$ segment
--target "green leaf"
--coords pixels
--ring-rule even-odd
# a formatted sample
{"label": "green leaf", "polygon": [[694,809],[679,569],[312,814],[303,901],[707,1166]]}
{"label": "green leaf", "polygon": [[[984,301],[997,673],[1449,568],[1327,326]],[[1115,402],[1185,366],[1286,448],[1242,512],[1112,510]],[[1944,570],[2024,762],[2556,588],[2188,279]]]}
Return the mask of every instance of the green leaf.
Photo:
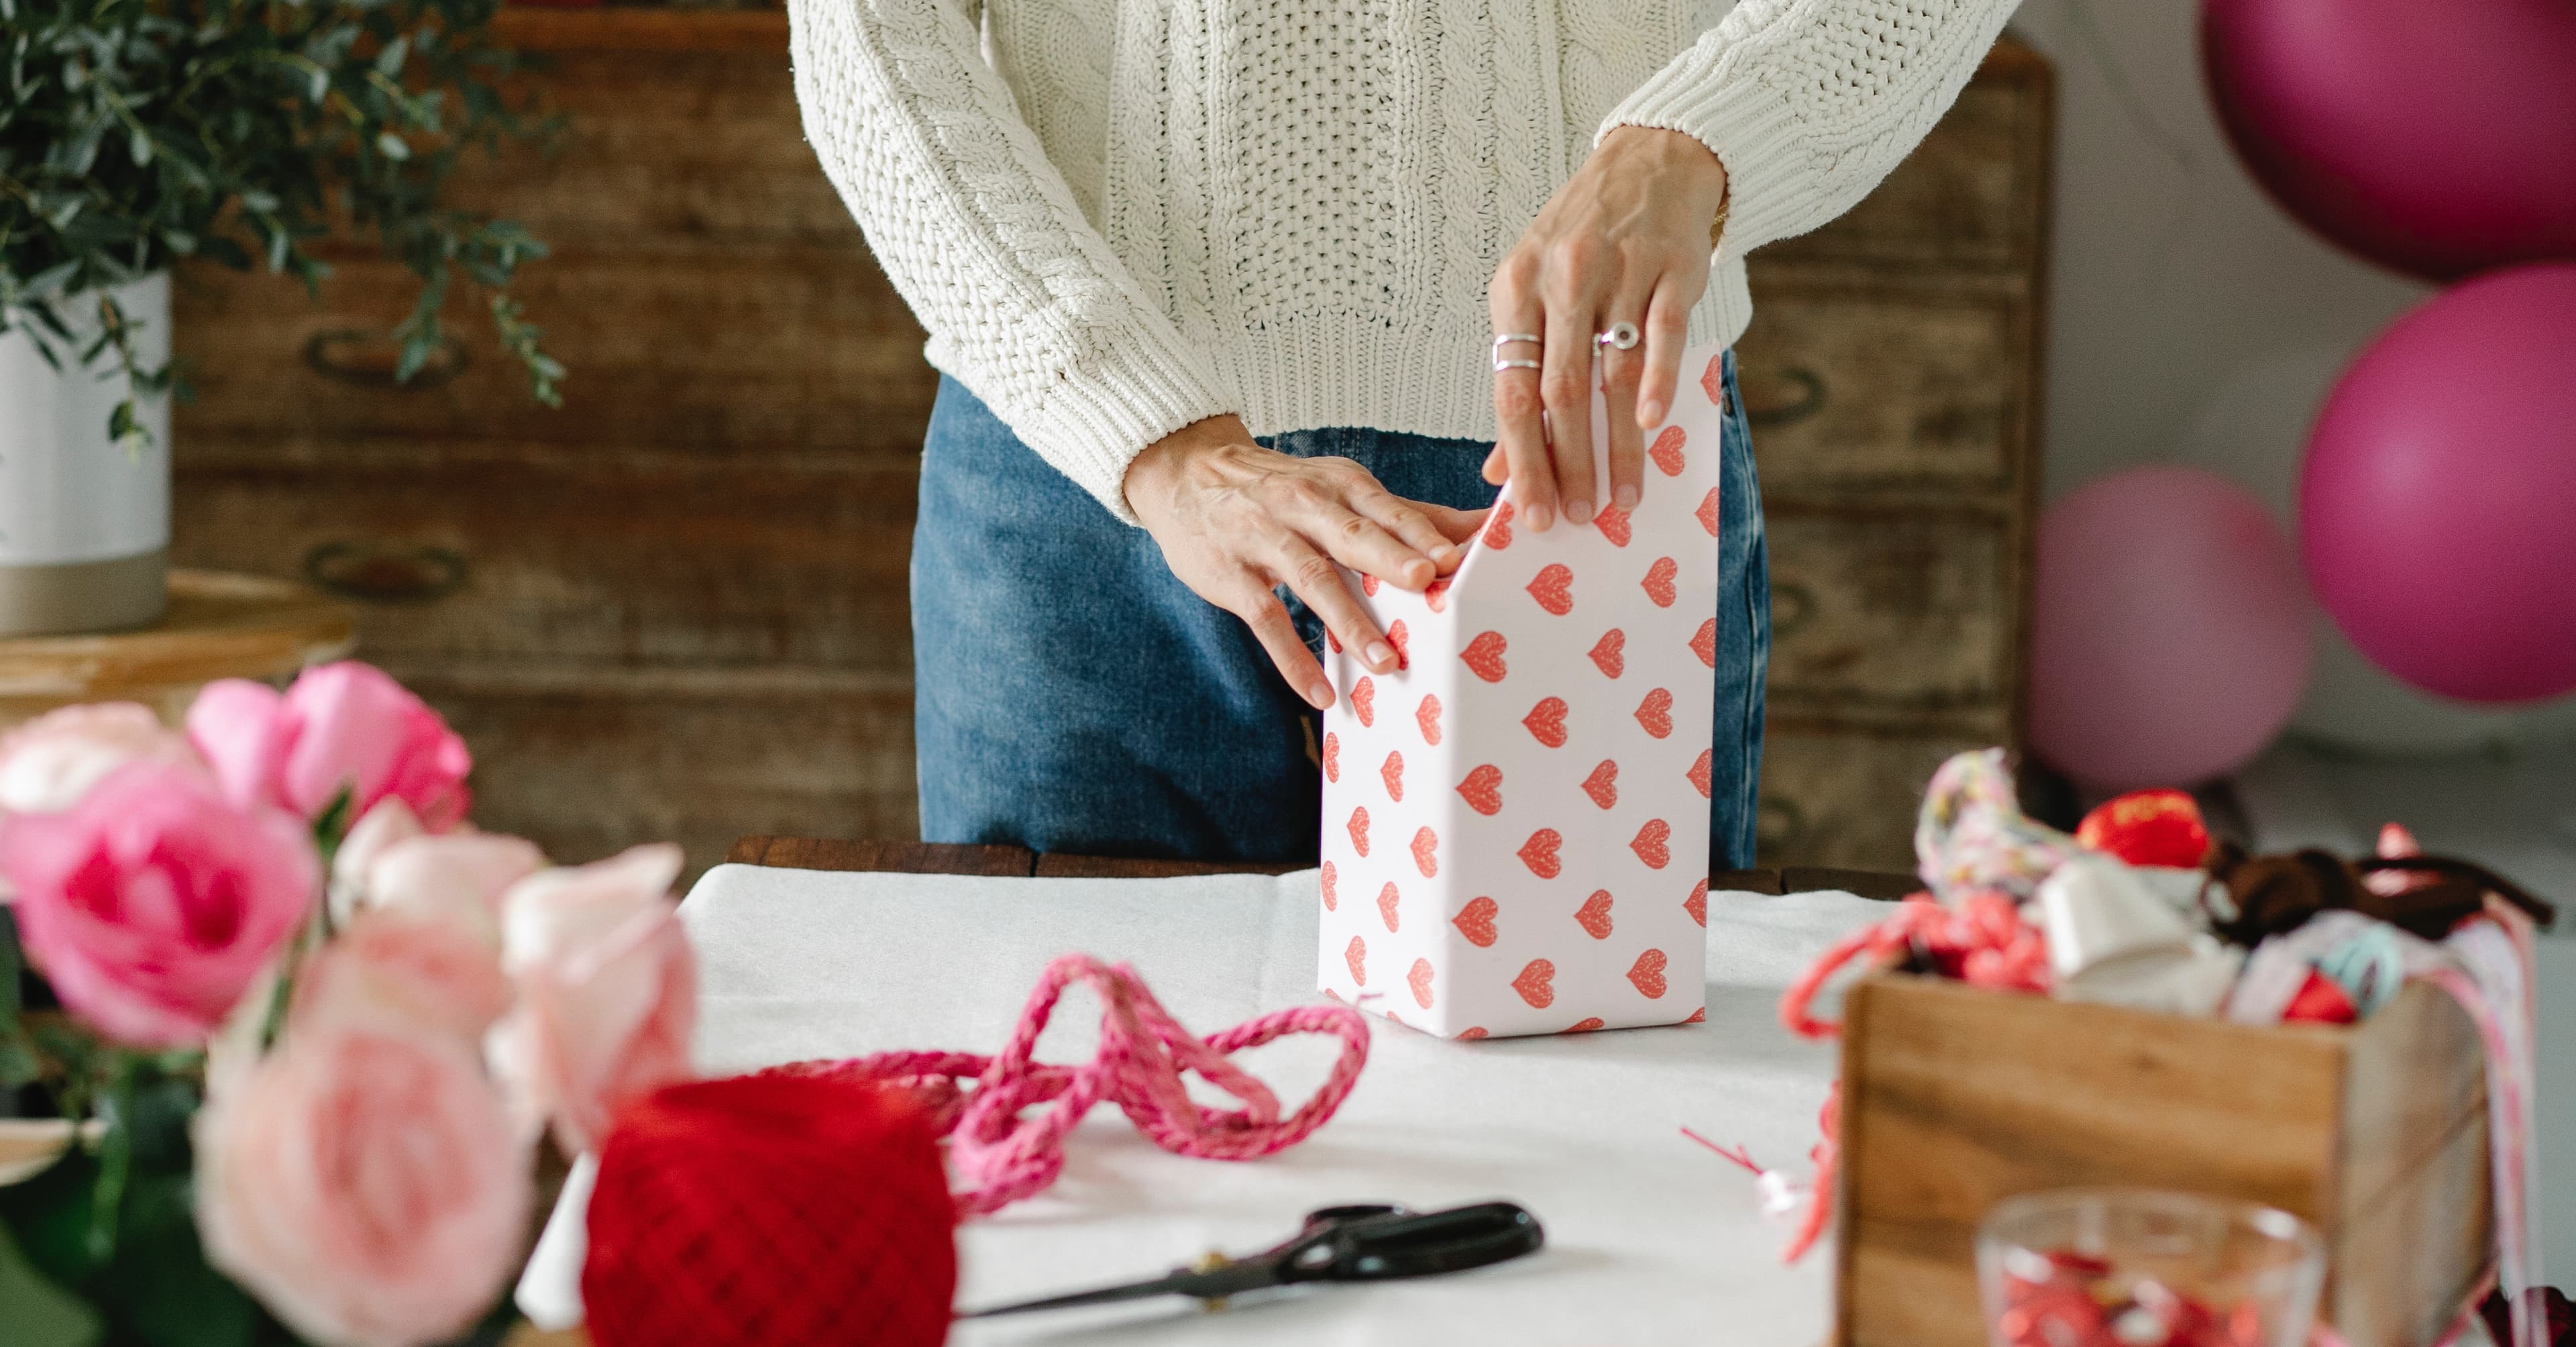
{"label": "green leaf", "polygon": [[0,1315],[0,1347],[89,1347],[100,1340],[105,1329],[96,1310],[34,1269],[21,1254],[5,1225],[0,1225],[0,1306],[7,1306],[6,1315]]}
{"label": "green leaf", "polygon": [[128,143],[129,154],[137,167],[149,166],[153,160],[154,142],[149,133],[140,126],[130,129]]}
{"label": "green leaf", "polygon": [[411,152],[410,146],[398,136],[390,131],[379,133],[375,141],[376,148],[387,158],[398,162],[409,159]]}
{"label": "green leaf", "polygon": [[408,39],[398,37],[385,45],[374,64],[375,71],[388,78],[398,76],[409,53],[410,45]]}

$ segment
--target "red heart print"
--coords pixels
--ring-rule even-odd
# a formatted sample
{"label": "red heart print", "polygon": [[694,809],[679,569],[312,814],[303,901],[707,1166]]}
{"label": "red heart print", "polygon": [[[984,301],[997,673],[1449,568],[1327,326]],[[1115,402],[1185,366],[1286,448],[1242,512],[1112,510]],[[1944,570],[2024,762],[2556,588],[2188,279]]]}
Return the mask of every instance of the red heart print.
{"label": "red heart print", "polygon": [[1541,608],[1553,615],[1562,616],[1568,613],[1572,605],[1570,591],[1572,575],[1570,568],[1560,563],[1551,563],[1542,569],[1526,588],[1528,592]]}
{"label": "red heart print", "polygon": [[1686,433],[1681,425],[1673,424],[1665,427],[1657,436],[1648,450],[1648,455],[1658,469],[1668,476],[1677,477],[1684,471],[1683,448],[1686,441]]}
{"label": "red heart print", "polygon": [[1524,725],[1540,743],[1551,748],[1562,747],[1567,740],[1565,721],[1569,705],[1560,698],[1551,696],[1542,699],[1523,720]]}
{"label": "red heart print", "polygon": [[1481,679],[1488,682],[1499,682],[1506,676],[1507,666],[1503,657],[1507,646],[1506,640],[1499,632],[1488,630],[1473,638],[1461,652],[1462,662]]}
{"label": "red heart print", "polygon": [[1327,912],[1337,910],[1337,869],[1332,861],[1324,861],[1320,868],[1320,888],[1323,905]]}
{"label": "red heart print", "polygon": [[1612,910],[1613,898],[1607,890],[1595,890],[1577,910],[1575,917],[1579,925],[1595,940],[1606,940],[1613,932]]}
{"label": "red heart print", "polygon": [[1479,896],[1470,900],[1452,920],[1452,924],[1471,943],[1480,948],[1490,948],[1498,937],[1495,921],[1499,908],[1491,897]]}
{"label": "red heart print", "polygon": [[1426,588],[1423,597],[1428,608],[1435,613],[1445,611],[1447,593],[1453,582],[1453,577],[1445,576],[1431,582]]}
{"label": "red heart print", "polygon": [[1552,1004],[1554,997],[1551,983],[1555,971],[1554,966],[1549,960],[1543,958],[1530,961],[1512,981],[1511,986],[1531,1008],[1543,1009]]}
{"label": "red heart print", "polygon": [[1360,577],[1362,589],[1367,596],[1374,597],[1378,591],[1380,583],[1379,579],[1373,575],[1363,572]]}
{"label": "red heart print", "polygon": [[1346,963],[1352,975],[1354,983],[1362,986],[1366,986],[1365,967],[1366,948],[1363,939],[1355,934],[1346,946],[1345,955]]}
{"label": "red heart print", "polygon": [[1377,906],[1386,927],[1391,934],[1399,929],[1399,892],[1396,884],[1389,880],[1382,888],[1377,900]]}
{"label": "red heart print", "polygon": [[1348,829],[1356,854],[1364,858],[1369,854],[1368,839],[1369,818],[1365,806],[1354,808],[1348,823]]}
{"label": "red heart print", "polygon": [[1397,669],[1409,668],[1409,634],[1405,623],[1400,618],[1388,626],[1385,633],[1388,642],[1395,652]]}
{"label": "red heart print", "polygon": [[1710,360],[1698,382],[1712,404],[1722,408],[1726,406],[1723,356],[1722,352]]}
{"label": "red heart print", "polygon": [[1434,970],[1428,959],[1418,958],[1408,971],[1407,981],[1418,1006],[1426,1011],[1433,1005],[1432,988]]}
{"label": "red heart print", "polygon": [[1438,869],[1436,851],[1438,838],[1434,830],[1426,826],[1419,829],[1412,840],[1411,851],[1420,872],[1426,878],[1435,877]]}
{"label": "red heart print", "polygon": [[1607,1022],[1598,1016],[1583,1019],[1561,1031],[1562,1034],[1577,1034],[1595,1032],[1604,1028]]}
{"label": "red heart print", "polygon": [[1349,693],[1349,702],[1356,717],[1364,727],[1373,726],[1374,683],[1370,677],[1361,676]]}
{"label": "red heart print", "polygon": [[1716,537],[1719,530],[1719,488],[1712,486],[1693,513],[1709,536]]}
{"label": "red heart print", "polygon": [[1709,884],[1704,876],[1694,886],[1684,905],[1685,909],[1697,925],[1706,928],[1706,903]]}
{"label": "red heart print", "polygon": [[1442,741],[1439,719],[1442,707],[1439,700],[1435,694],[1425,696],[1418,705],[1415,718],[1425,743],[1436,746]]}
{"label": "red heart print", "polygon": [[1675,583],[1677,564],[1671,557],[1660,557],[1652,564],[1642,582],[1642,587],[1650,600],[1659,607],[1671,607],[1676,600],[1677,592]]}
{"label": "red heart print", "polygon": [[1671,832],[1669,824],[1660,819],[1650,819],[1638,832],[1629,845],[1633,851],[1649,868],[1662,869],[1670,862],[1669,840]]}
{"label": "red heart print", "polygon": [[1634,713],[1634,717],[1643,729],[1653,738],[1662,739],[1670,735],[1673,728],[1671,709],[1673,702],[1672,694],[1667,689],[1657,688],[1650,691]]}
{"label": "red heart print", "polygon": [[1679,1023],[1683,1024],[1694,1024],[1705,1023],[1707,1016],[1705,1006],[1694,1010],[1692,1014]]}
{"label": "red heart print", "polygon": [[1341,653],[1342,647],[1335,634],[1328,629],[1325,633],[1330,651],[1334,653]]}
{"label": "red heart print", "polygon": [[1513,539],[1509,523],[1514,514],[1514,506],[1508,502],[1502,502],[1495,506],[1481,535],[1481,542],[1496,550],[1507,549]]}
{"label": "red heart print", "polygon": [[1668,958],[1661,950],[1650,948],[1641,953],[1626,974],[1627,978],[1640,993],[1649,999],[1660,999],[1669,988],[1665,973]]}
{"label": "red heart print", "polygon": [[1582,782],[1582,788],[1597,806],[1606,810],[1615,806],[1618,796],[1616,781],[1618,770],[1615,760],[1604,759]]}
{"label": "red heart print", "polygon": [[1503,776],[1498,768],[1490,764],[1483,764],[1471,770],[1467,776],[1455,789],[1475,812],[1491,817],[1503,806],[1498,790]]}
{"label": "red heart print", "polygon": [[1688,778],[1704,799],[1711,796],[1712,776],[1712,757],[1711,750],[1703,750],[1687,774]]}
{"label": "red heart print", "polygon": [[1613,679],[1619,678],[1624,670],[1624,632],[1614,627],[1604,634],[1591,650],[1589,656],[1605,675]]}
{"label": "red heart print", "polygon": [[1554,879],[1562,869],[1558,851],[1563,838],[1555,829],[1543,828],[1532,833],[1517,853],[1527,867],[1541,879]]}
{"label": "red heart print", "polygon": [[1326,732],[1321,747],[1321,765],[1328,780],[1338,782],[1338,767],[1339,741],[1336,733]]}
{"label": "red heart print", "polygon": [[1714,618],[1703,621],[1690,643],[1691,648],[1705,666],[1714,669],[1716,623]]}
{"label": "red heart print", "polygon": [[1631,517],[1628,511],[1613,508],[1602,510],[1595,518],[1596,528],[1616,547],[1625,548],[1631,540]]}
{"label": "red heart print", "polygon": [[1476,1040],[1486,1038],[1490,1032],[1481,1026],[1473,1026],[1460,1032],[1456,1037],[1461,1040]]}
{"label": "red heart print", "polygon": [[1400,751],[1391,751],[1382,765],[1380,775],[1391,800],[1400,802],[1403,796],[1403,760]]}

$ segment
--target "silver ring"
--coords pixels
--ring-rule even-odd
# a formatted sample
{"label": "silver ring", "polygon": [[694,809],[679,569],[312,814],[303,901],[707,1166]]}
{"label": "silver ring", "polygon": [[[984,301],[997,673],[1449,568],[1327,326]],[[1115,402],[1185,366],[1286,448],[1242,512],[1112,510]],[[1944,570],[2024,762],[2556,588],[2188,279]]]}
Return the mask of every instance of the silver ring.
{"label": "silver ring", "polygon": [[1612,324],[1610,328],[1596,335],[1595,340],[1598,346],[1624,350],[1634,349],[1640,342],[1640,331],[1634,323],[1623,321]]}
{"label": "silver ring", "polygon": [[1541,361],[1522,359],[1496,359],[1493,364],[1493,371],[1499,372],[1509,369],[1543,369]]}
{"label": "silver ring", "polygon": [[1543,345],[1543,340],[1539,335],[1524,333],[1504,333],[1494,337],[1492,343],[1493,354],[1498,358],[1502,347],[1508,344],[1521,343]]}

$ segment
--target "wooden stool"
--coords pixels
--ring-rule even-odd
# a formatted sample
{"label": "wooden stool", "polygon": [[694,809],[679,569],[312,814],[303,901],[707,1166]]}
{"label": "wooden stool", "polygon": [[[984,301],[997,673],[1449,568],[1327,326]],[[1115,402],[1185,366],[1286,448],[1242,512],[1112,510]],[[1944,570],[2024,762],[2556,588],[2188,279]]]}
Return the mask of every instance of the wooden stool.
{"label": "wooden stool", "polygon": [[0,641],[0,729],[64,705],[125,699],[149,705],[166,721],[176,723],[201,685],[219,678],[277,679],[349,653],[355,646],[354,610],[299,585],[249,575],[175,569],[168,577],[169,602],[163,621],[151,628],[114,634],[35,637]]}

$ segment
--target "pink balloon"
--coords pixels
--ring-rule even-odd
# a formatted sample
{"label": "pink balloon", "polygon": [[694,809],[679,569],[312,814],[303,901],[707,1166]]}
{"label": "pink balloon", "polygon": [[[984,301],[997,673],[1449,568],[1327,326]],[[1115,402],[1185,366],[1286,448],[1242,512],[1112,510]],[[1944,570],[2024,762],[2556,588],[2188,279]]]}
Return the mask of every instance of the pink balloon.
{"label": "pink balloon", "polygon": [[2200,31],[2204,72],[2221,120],[2250,171],[2289,213],[2346,249],[2400,271],[2441,280],[2516,262],[2576,258],[2576,4],[2566,0],[2203,0]]}
{"label": "pink balloon", "polygon": [[2310,436],[2299,503],[2304,564],[2322,604],[2357,648],[2391,674],[2428,691],[2482,703],[2544,698],[2576,689],[2576,264],[2503,271],[2450,288],[2401,317],[2358,357],[2333,390]]}
{"label": "pink balloon", "polygon": [[2261,505],[2242,489],[2208,472],[2174,465],[2125,470],[2077,489],[2046,510],[2037,533],[2030,738],[2039,755],[2080,783],[2103,790],[2194,786],[2239,768],[2282,731],[2305,689],[2312,657],[2307,600],[2290,543]]}

